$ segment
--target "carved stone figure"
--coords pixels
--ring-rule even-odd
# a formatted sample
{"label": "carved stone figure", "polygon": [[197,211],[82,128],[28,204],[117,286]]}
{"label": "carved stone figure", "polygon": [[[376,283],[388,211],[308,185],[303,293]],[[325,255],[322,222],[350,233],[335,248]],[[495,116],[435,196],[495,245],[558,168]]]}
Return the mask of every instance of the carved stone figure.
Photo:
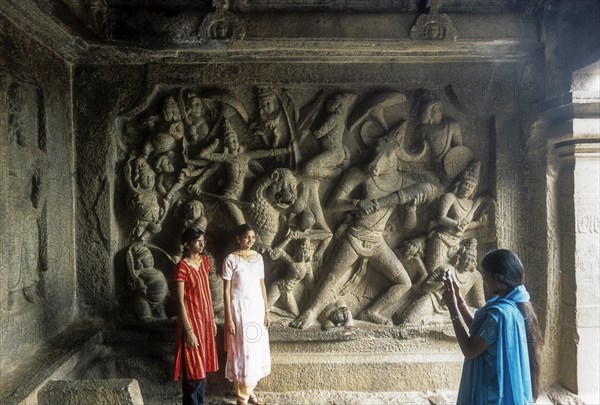
{"label": "carved stone figure", "polygon": [[331,96],[325,103],[325,118],[318,128],[313,131],[312,135],[319,141],[320,147],[319,153],[304,163],[302,171],[302,180],[300,188],[298,205],[304,210],[309,210],[315,217],[320,229],[331,232],[324,215],[320,199],[319,188],[322,180],[339,174],[349,155],[347,148],[343,145],[343,136],[346,130],[346,124],[347,108],[352,95],[344,93],[339,93]]}
{"label": "carved stone figure", "polygon": [[137,320],[147,323],[153,320],[166,318],[164,302],[169,292],[167,281],[163,273],[154,267],[154,259],[150,250],[141,243],[134,243],[129,248],[127,252],[128,284],[133,293],[133,310]]}
{"label": "carved stone figure", "polygon": [[289,241],[287,237],[284,242],[270,251],[270,255],[271,259],[276,260],[280,258],[287,264],[287,274],[283,279],[275,281],[271,286],[268,295],[268,303],[271,308],[278,300],[282,300],[283,309],[296,316],[299,314],[299,307],[294,294],[296,286],[305,279],[306,285],[309,289],[312,285],[312,267],[310,261],[311,251],[310,240],[307,238],[302,239],[299,249],[294,253],[294,257],[290,256],[284,249]]}
{"label": "carved stone figure", "polygon": [[417,286],[423,282],[427,277],[428,273],[424,263],[426,238],[425,235],[417,238],[406,241],[402,246],[399,256],[401,261],[404,265],[409,273],[414,287]]}
{"label": "carved stone figure", "polygon": [[215,40],[221,40],[240,39],[244,37],[245,31],[243,26],[235,14],[229,11],[230,7],[230,0],[218,0],[213,2],[215,8],[215,12],[208,15],[203,22],[200,32],[206,32],[206,36],[210,39]]}
{"label": "carved stone figure", "polygon": [[253,123],[251,127],[255,135],[259,137],[265,146],[278,148],[277,147],[287,146],[289,142],[289,135],[287,126],[285,122],[285,117],[283,112],[277,95],[272,87],[257,87],[259,116],[257,121]]}
{"label": "carved stone figure", "polygon": [[171,159],[168,154],[164,154],[156,158],[155,163],[155,167],[157,175],[156,184],[156,189],[158,193],[168,199],[170,199],[171,195],[170,191],[173,187],[175,182],[174,176],[175,168]]}
{"label": "carved stone figure", "polygon": [[179,215],[182,230],[188,227],[193,226],[197,227],[205,231],[207,229],[207,225],[208,221],[204,213],[204,206],[201,201],[197,200],[190,200],[184,204]]}
{"label": "carved stone figure", "polygon": [[[236,224],[242,224],[246,222],[242,211],[239,207],[237,202],[240,201],[244,191],[244,183],[249,170],[249,165],[252,160],[269,157],[279,156],[290,153],[291,148],[266,149],[262,150],[244,151],[244,149],[239,143],[237,134],[235,130],[226,124],[225,137],[225,147],[222,153],[213,152],[219,147],[219,141],[215,140],[210,146],[202,150],[199,155],[202,158],[214,162],[221,162],[225,163],[227,175],[227,182],[222,194],[224,203]],[[191,193],[198,195],[202,193],[200,189],[201,184],[197,183],[189,188]]]}
{"label": "carved stone figure", "polygon": [[452,20],[448,15],[439,12],[440,4],[440,0],[430,0],[430,13],[420,15],[415,24],[411,29],[410,35],[412,40],[437,40],[456,41],[457,37],[457,32]]}
{"label": "carved stone figure", "polygon": [[179,93],[180,103],[182,106],[184,121],[186,124],[186,129],[182,149],[183,156],[181,164],[183,168],[180,172],[175,183],[166,196],[166,200],[170,200],[176,192],[180,190],[190,179],[194,179],[194,182],[199,185],[203,184],[205,180],[219,169],[219,165],[215,165],[199,156],[199,152],[208,146],[210,142],[216,139],[217,132],[221,129],[224,119],[223,115],[219,112],[218,104],[207,99],[202,99],[194,92],[187,93],[184,101],[183,89]]}
{"label": "carved stone figure", "polygon": [[181,113],[175,100],[171,95],[164,100],[162,111],[162,117],[163,121],[159,128],[154,134],[149,137],[144,146],[141,156],[146,159],[149,157],[152,152],[157,156],[168,154],[171,158],[174,156],[177,143],[183,139],[184,134]]}
{"label": "carved stone figure", "polygon": [[421,124],[416,128],[417,136],[425,142],[429,147],[431,160],[438,164],[442,164],[445,156],[451,147],[463,145],[462,135],[460,127],[457,122],[451,120],[443,117],[443,106],[441,102],[429,100],[425,102],[422,108],[420,119]]}
{"label": "carved stone figure", "polygon": [[312,133],[319,142],[321,149],[319,153],[304,164],[303,173],[306,177],[322,179],[332,175],[335,171],[340,169],[342,164],[345,160],[348,152],[343,143],[343,136],[346,129],[345,121],[346,117],[345,111],[351,95],[340,93],[332,96],[327,100],[325,108],[327,114],[322,124]]}
{"label": "carved stone figure", "polygon": [[133,238],[139,240],[144,240],[150,235],[160,231],[162,218],[166,208],[160,205],[158,194],[155,189],[155,180],[156,174],[145,160],[132,155],[128,161],[125,168],[125,178],[130,190],[130,196],[128,200],[128,207],[130,211],[133,211],[136,217],[136,225],[132,233]]}
{"label": "carved stone figure", "polygon": [[444,286],[443,277],[453,277],[459,286],[461,294],[469,305],[475,308],[481,307],[485,302],[483,286],[483,279],[480,272],[476,270],[477,260],[477,241],[472,238],[464,241],[453,261],[442,265],[426,278],[420,286],[416,287],[423,295],[416,299],[402,315],[403,322],[407,324],[424,324],[442,321],[447,321],[448,317],[446,308],[440,293]]}
{"label": "carved stone figure", "polygon": [[[295,295],[295,290],[299,283],[303,281],[306,289],[310,290],[313,286],[314,279],[313,268],[313,249],[310,241],[320,242],[331,239],[331,233],[326,231],[311,229],[315,222],[314,216],[307,210],[295,216],[293,222],[288,229],[285,239],[275,247],[269,249],[269,254],[272,260],[282,259],[287,264],[287,272],[283,279],[278,280],[273,283],[268,293],[268,303],[272,307],[280,298],[285,310],[296,316],[299,315],[299,307]],[[293,241],[299,242],[294,253],[290,254],[284,249]],[[318,253],[317,265],[321,265],[322,253]]]}
{"label": "carved stone figure", "polygon": [[45,270],[42,252],[43,246],[39,243],[43,240],[41,223],[47,196],[47,188],[45,172],[47,161],[45,153],[35,144],[34,135],[24,124],[20,115],[21,111],[9,111],[9,143],[8,161],[4,162],[7,166],[8,180],[11,197],[7,199],[9,206],[9,211],[14,219],[8,221],[10,229],[3,229],[14,244],[14,249],[9,259],[10,263],[8,277],[9,306],[14,307],[23,297],[29,302],[35,302],[37,295],[37,288],[41,269]]}
{"label": "carved stone figure", "polygon": [[[197,153],[200,147],[211,141],[221,121],[218,117],[218,113],[212,104],[208,100],[202,99],[194,92],[189,92],[186,97],[185,101],[181,101],[184,105],[184,120],[187,126],[186,143],[186,151],[184,154],[186,157],[193,156]],[[183,92],[180,92],[180,99],[183,99]]]}
{"label": "carved stone figure", "polygon": [[411,288],[411,281],[404,267],[382,237],[387,221],[395,207],[413,200],[421,202],[435,194],[435,187],[429,183],[419,183],[409,175],[398,170],[398,155],[410,158],[403,150],[402,142],[403,136],[398,136],[398,130],[404,134],[405,126],[401,126],[379,142],[373,161],[365,166],[353,167],[346,172],[333,194],[328,207],[333,210],[348,212],[354,217],[340,234],[336,248],[325,262],[333,264],[328,272],[322,276],[314,298],[307,309],[290,325],[297,328],[305,328],[311,325],[316,319],[320,310],[327,304],[331,290],[335,293],[348,278],[353,265],[360,259],[369,259],[372,268],[389,280],[391,286],[379,296],[361,315],[361,319],[379,324],[392,325],[391,317],[402,297]]}
{"label": "carved stone figure", "polygon": [[427,270],[430,275],[441,265],[449,262],[452,256],[456,254],[465,231],[477,229],[483,225],[483,221],[473,220],[480,206],[488,199],[480,197],[474,200],[473,196],[479,181],[480,162],[474,160],[463,173],[456,186],[454,192],[444,193],[439,200],[439,206],[435,215],[436,228],[429,234],[425,249]]}
{"label": "carved stone figure", "polygon": [[279,168],[273,170],[270,174],[264,175],[260,178],[256,182],[251,193],[251,205],[248,211],[249,217],[249,222],[256,226],[257,241],[255,246],[259,249],[264,251],[272,246],[281,225],[280,217],[280,213],[294,204],[297,198],[297,179],[291,170],[284,168]]}
{"label": "carved stone figure", "polygon": [[343,300],[338,300],[333,303],[327,305],[323,311],[322,318],[323,318],[322,327],[325,330],[329,330],[337,328],[350,328],[354,326],[354,322],[351,311]]}

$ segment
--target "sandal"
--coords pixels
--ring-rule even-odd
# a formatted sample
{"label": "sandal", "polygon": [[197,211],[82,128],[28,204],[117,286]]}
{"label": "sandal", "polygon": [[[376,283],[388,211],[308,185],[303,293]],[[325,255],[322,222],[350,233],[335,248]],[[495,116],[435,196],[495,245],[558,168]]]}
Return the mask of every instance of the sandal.
{"label": "sandal", "polygon": [[259,397],[255,394],[251,394],[248,401],[249,404],[260,405],[264,405],[265,403],[263,399]]}

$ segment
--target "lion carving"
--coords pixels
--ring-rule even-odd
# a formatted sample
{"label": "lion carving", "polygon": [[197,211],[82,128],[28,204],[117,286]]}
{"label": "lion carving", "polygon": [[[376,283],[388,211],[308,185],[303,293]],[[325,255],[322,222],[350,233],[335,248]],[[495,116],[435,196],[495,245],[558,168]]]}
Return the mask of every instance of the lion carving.
{"label": "lion carving", "polygon": [[249,221],[256,227],[257,239],[257,244],[260,249],[270,248],[280,227],[280,213],[294,204],[297,198],[297,180],[292,171],[286,168],[276,168],[271,173],[260,178],[254,186],[251,195],[251,206],[249,210]]}

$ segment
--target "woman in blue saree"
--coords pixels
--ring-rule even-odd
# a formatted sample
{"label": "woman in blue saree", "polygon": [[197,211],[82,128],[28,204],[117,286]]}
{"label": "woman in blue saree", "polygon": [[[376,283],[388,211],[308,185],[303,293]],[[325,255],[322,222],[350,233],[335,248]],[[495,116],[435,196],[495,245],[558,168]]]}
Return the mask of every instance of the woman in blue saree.
{"label": "woman in blue saree", "polygon": [[[446,278],[443,296],[450,314],[457,340],[465,358],[457,402],[458,405],[523,405],[533,403],[540,392],[540,357],[541,334],[537,318],[529,299],[529,294],[523,284],[524,268],[518,256],[510,250],[499,249],[486,254],[482,263],[484,282],[492,298],[473,315],[467,307],[455,281],[450,277]],[[466,331],[462,321],[470,328],[470,334]]]}

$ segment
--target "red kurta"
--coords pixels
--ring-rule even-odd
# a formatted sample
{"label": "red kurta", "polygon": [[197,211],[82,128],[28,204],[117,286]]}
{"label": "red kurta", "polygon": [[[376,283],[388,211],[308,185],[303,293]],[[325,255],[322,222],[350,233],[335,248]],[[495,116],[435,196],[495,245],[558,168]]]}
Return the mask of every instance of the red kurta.
{"label": "red kurta", "polygon": [[175,355],[174,380],[177,381],[182,370],[182,355],[184,360],[188,379],[204,379],[207,372],[213,372],[218,370],[218,362],[214,332],[215,332],[213,309],[208,277],[211,267],[208,256],[202,256],[202,262],[198,271],[182,259],[177,265],[175,271],[175,280],[184,282],[184,303],[188,318],[199,343],[199,348],[190,348],[186,346],[182,321],[178,322],[176,351]]}

